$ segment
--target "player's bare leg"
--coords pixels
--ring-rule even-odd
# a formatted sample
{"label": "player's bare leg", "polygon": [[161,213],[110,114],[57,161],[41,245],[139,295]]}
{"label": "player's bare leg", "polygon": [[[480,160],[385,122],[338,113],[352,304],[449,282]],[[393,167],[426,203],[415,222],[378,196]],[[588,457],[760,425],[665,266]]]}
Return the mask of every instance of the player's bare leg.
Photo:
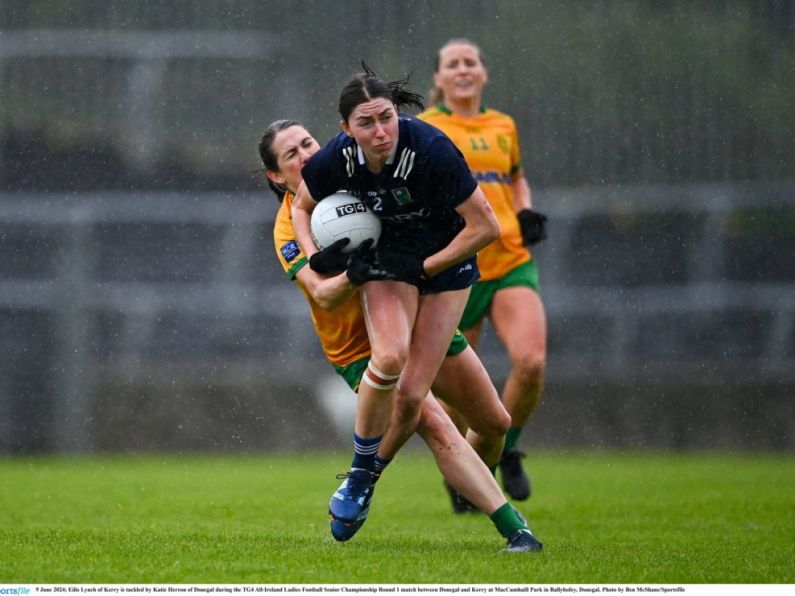
{"label": "player's bare leg", "polygon": [[426,443],[431,451],[442,474],[449,484],[466,497],[481,511],[490,515],[505,502],[505,497],[488,469],[454,425],[439,403],[430,398],[423,403],[420,420],[416,432]]}
{"label": "player's bare leg", "polygon": [[463,427],[468,441],[489,468],[496,466],[502,452],[505,434],[510,426],[511,418],[500,400],[496,390],[484,366],[471,347],[467,347],[464,351],[454,356],[446,357],[433,384],[433,393],[453,409],[454,415],[462,424],[456,424],[459,428]]}
{"label": "player's bare leg", "polygon": [[368,282],[362,290],[362,305],[372,353],[369,365],[360,384],[355,426],[357,434],[364,437],[382,436],[386,430],[392,415],[396,390],[396,384],[407,359],[411,340],[411,330],[417,315],[418,293],[416,288],[408,284],[396,282]]}
{"label": "player's bare leg", "polygon": [[[438,396],[443,407],[453,422],[487,466],[494,474],[502,452],[505,434],[510,425],[510,417],[502,404],[490,378],[471,346],[458,354],[446,357],[433,386],[434,394]],[[454,513],[476,512],[475,507],[446,481],[445,487],[450,497]]]}
{"label": "player's bare leg", "polygon": [[507,552],[527,552],[540,551],[543,545],[534,538],[525,521],[507,501],[490,471],[461,434],[444,411],[439,402],[429,393],[423,403],[417,432],[424,440],[433,454],[439,469],[448,483],[481,511],[487,514],[498,530],[508,541]]}
{"label": "player's bare leg", "polygon": [[530,496],[530,484],[521,464],[522,453],[516,449],[516,443],[521,431],[540,403],[543,387],[547,342],[546,319],[543,303],[536,292],[526,287],[513,287],[499,290],[494,296],[490,316],[491,321],[498,336],[505,346],[512,366],[502,394],[502,401],[511,416],[511,428],[508,433],[500,467],[506,491],[516,500],[524,500]]}
{"label": "player's bare leg", "polygon": [[392,419],[382,441],[379,457],[390,461],[416,429],[419,420],[422,404],[442,364],[469,294],[469,288],[461,290],[443,292],[421,296],[412,333],[410,350],[397,388]]}
{"label": "player's bare leg", "polygon": [[417,290],[411,285],[393,282],[371,282],[366,284],[362,293],[362,305],[371,345],[372,355],[359,387],[354,435],[354,455],[350,472],[342,476],[343,482],[332,496],[329,507],[332,534],[338,541],[349,540],[366,520],[377,479],[388,461],[376,457],[394,409],[395,387],[408,353],[412,327],[416,313]]}

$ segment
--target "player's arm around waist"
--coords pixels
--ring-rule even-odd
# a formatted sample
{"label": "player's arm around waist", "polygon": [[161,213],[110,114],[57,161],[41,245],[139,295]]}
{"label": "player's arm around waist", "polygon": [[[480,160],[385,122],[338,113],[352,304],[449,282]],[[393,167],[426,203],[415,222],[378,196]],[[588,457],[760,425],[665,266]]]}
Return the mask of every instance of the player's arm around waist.
{"label": "player's arm around waist", "polygon": [[312,239],[310,224],[311,214],[317,203],[310,194],[304,182],[301,182],[293,200],[291,212],[292,224],[298,244],[308,259],[319,250]]}
{"label": "player's arm around waist", "polygon": [[333,310],[345,302],[355,294],[358,288],[350,280],[345,272],[332,276],[327,276],[316,273],[308,266],[304,266],[297,273],[295,278],[308,292],[314,301],[322,308],[329,311]]}
{"label": "player's arm around waist", "polygon": [[480,250],[498,238],[500,234],[500,227],[497,219],[481,189],[477,187],[471,196],[458,206],[456,210],[465,222],[465,226],[445,248],[427,258],[424,262],[424,269],[429,276],[435,275],[449,267],[474,255]]}

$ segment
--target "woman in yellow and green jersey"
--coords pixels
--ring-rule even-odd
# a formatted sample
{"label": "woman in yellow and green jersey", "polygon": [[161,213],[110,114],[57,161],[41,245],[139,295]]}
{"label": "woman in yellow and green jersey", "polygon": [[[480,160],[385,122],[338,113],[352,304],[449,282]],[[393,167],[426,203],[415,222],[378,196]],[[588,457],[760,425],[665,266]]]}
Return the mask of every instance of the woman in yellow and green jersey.
{"label": "woman in yellow and green jersey", "polygon": [[539,294],[538,271],[529,248],[545,237],[545,216],[532,210],[530,188],[521,167],[518,133],[513,118],[483,105],[483,91],[489,77],[479,47],[466,39],[452,39],[439,50],[434,77],[433,106],[419,117],[445,132],[462,153],[497,217],[501,228],[500,237],[478,253],[478,265],[482,276],[473,288],[459,326],[472,346],[476,346],[484,319],[488,317],[505,347],[512,366],[501,397],[512,419],[499,467],[506,492],[514,499],[525,500],[531,495],[530,481],[522,467],[523,453],[517,449],[517,441],[523,428],[540,402],[546,358],[546,320],[544,306]]}
{"label": "woman in yellow and green jersey", "polygon": [[[417,432],[429,446],[446,481],[491,518],[497,529],[508,541],[505,552],[532,552],[541,550],[542,546],[533,536],[522,517],[506,500],[484,462],[498,458],[509,419],[485,370],[474,352],[460,333],[455,334],[433,386],[433,392],[447,401],[472,423],[473,431],[466,441],[430,392],[422,405]],[[269,185],[281,202],[274,224],[273,238],[277,256],[284,270],[299,287],[308,302],[313,323],[326,357],[353,390],[357,390],[372,354],[358,289],[366,280],[377,279],[358,269],[346,258],[341,272],[324,275],[312,270],[296,239],[291,213],[294,192],[302,180],[301,168],[320,147],[303,126],[293,120],[280,120],[271,124],[261,138],[259,150]],[[335,539],[342,541],[351,539],[367,519],[369,502],[361,517],[351,523],[343,523],[332,517],[331,530]],[[387,463],[396,454],[379,451],[377,456]],[[335,258],[333,246],[323,250],[331,258]]]}

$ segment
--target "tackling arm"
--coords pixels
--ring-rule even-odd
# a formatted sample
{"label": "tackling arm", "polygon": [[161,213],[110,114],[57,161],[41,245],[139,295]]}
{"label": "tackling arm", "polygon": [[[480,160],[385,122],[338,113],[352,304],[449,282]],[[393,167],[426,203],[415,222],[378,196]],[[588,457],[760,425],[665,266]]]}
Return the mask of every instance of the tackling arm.
{"label": "tackling arm", "polygon": [[[309,293],[317,304],[325,310],[332,310],[350,298],[358,287],[369,281],[388,280],[396,280],[396,274],[384,268],[376,262],[372,239],[365,239],[348,257],[344,272],[330,277],[320,274],[315,267],[304,267],[297,272],[296,277]],[[314,254],[315,258],[329,249],[328,248]]]}
{"label": "tackling arm", "polygon": [[307,258],[311,258],[318,250],[312,238],[310,224],[311,214],[317,203],[310,194],[304,182],[302,181],[295,195],[292,206],[291,213],[293,228],[295,233],[296,239]]}
{"label": "tackling arm", "polygon": [[316,303],[325,310],[333,310],[349,299],[359,289],[350,280],[345,272],[329,277],[317,273],[307,266],[303,266],[296,274],[296,280],[305,288]]}

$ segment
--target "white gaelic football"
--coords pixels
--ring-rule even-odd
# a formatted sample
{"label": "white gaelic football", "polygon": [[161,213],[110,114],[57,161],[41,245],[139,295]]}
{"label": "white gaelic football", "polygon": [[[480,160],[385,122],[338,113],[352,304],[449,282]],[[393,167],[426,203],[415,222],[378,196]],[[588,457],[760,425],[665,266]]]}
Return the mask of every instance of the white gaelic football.
{"label": "white gaelic football", "polygon": [[350,238],[350,242],[342,251],[347,253],[359,246],[365,239],[372,238],[377,243],[381,230],[381,223],[378,217],[371,211],[357,198],[347,193],[340,191],[319,201],[312,213],[310,221],[310,226],[313,239],[318,248],[322,249],[343,238]]}

